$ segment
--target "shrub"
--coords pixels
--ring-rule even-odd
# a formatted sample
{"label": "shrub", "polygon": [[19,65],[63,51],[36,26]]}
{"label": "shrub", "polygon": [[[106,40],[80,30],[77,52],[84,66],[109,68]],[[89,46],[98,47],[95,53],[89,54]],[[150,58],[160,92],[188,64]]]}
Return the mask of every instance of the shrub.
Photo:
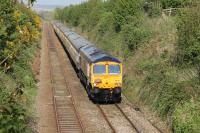
{"label": "shrub", "polygon": [[161,116],[167,116],[167,115],[171,116],[170,112],[171,114],[175,109],[178,104],[183,103],[189,99],[190,99],[190,96],[186,91],[185,87],[181,84],[177,84],[176,80],[176,76],[174,76],[174,71],[172,68],[171,72],[164,67],[166,66],[158,65],[157,66],[156,70],[154,66],[154,72],[152,69],[150,72],[147,76],[145,80],[144,85],[141,89],[140,92],[140,98],[149,104],[153,105],[154,108],[159,112]]}
{"label": "shrub", "polygon": [[200,130],[200,107],[199,103],[196,103],[192,100],[180,105],[175,109],[172,119],[173,124],[173,128],[174,132],[179,133],[190,133],[188,132],[194,133],[198,133]]}
{"label": "shrub", "polygon": [[151,17],[157,17],[161,16],[161,8],[160,8],[157,6],[151,5],[149,11],[148,10],[148,15]]}
{"label": "shrub", "polygon": [[161,0],[162,6],[164,9],[169,8],[177,8],[182,7],[185,3],[191,1],[189,0]]}
{"label": "shrub", "polygon": [[112,10],[115,20],[115,30],[116,32],[120,32],[122,28],[123,25],[129,23],[130,21],[130,17],[131,17],[135,16],[133,17],[136,19],[134,20],[139,22],[142,17],[143,13],[142,15],[142,7],[143,1],[141,0],[122,0],[118,1],[115,1]]}
{"label": "shrub", "polygon": [[98,27],[98,31],[100,35],[104,35],[108,32],[113,32],[114,30],[114,18],[112,12],[105,12],[107,13],[102,14],[98,24],[97,27]]}
{"label": "shrub", "polygon": [[132,52],[134,52],[136,50],[148,40],[150,36],[150,32],[145,28],[141,26],[134,22],[134,19],[132,23],[131,21],[130,24],[127,24],[123,26],[122,33],[124,41],[126,45],[124,45],[124,47],[128,47],[128,50]]}
{"label": "shrub", "polygon": [[[189,65],[195,66],[198,69],[196,70],[200,70],[200,11],[199,13],[200,6],[196,6],[198,7],[189,8],[184,10],[179,13],[177,25],[178,33],[178,42],[176,52],[177,50],[176,61],[179,66],[183,66],[186,67]],[[200,73],[199,76],[200,78]]]}
{"label": "shrub", "polygon": [[14,1],[1,0],[0,3],[0,63],[1,61],[0,68],[0,132],[19,133],[30,133],[31,131],[29,124],[31,113],[33,98],[36,87],[34,78],[31,67],[31,60],[33,60],[34,54],[35,49],[36,51],[38,40],[40,37],[40,29],[41,23],[39,17],[31,11],[22,5],[19,4]]}
{"label": "shrub", "polygon": [[142,86],[139,92],[140,100],[141,100],[150,105],[159,113],[161,117],[167,118],[168,122],[171,126],[174,132],[179,133],[185,133],[192,132],[197,133],[199,130],[200,121],[200,117],[199,92],[199,85],[195,78],[190,80],[184,81],[179,81],[178,73],[177,72],[176,67],[171,67],[171,63],[170,65],[169,62],[163,62],[150,67],[150,69],[149,70],[148,60],[146,64],[146,60],[144,63],[140,63],[139,67],[146,71],[147,76],[144,81]]}

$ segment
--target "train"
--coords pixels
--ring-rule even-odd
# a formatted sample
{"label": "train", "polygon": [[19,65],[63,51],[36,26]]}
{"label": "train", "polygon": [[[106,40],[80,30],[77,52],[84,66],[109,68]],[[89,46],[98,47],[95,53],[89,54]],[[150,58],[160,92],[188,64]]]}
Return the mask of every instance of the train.
{"label": "train", "polygon": [[111,102],[120,103],[122,99],[122,78],[123,72],[122,63],[118,58],[114,57],[111,55],[98,48],[92,43],[80,35],[76,33],[66,26],[60,22],[52,22],[52,25],[55,32],[69,56],[72,62],[73,63],[78,76],[86,89],[87,92],[90,99],[94,102]]}

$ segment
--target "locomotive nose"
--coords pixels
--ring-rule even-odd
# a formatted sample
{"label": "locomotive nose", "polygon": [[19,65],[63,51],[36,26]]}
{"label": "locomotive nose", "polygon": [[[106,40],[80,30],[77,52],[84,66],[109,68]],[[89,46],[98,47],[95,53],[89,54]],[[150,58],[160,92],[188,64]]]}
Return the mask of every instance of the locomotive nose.
{"label": "locomotive nose", "polygon": [[[109,89],[107,88],[111,89],[119,87],[123,86],[122,85],[120,78],[119,80],[118,77],[108,76],[102,76],[100,79],[98,76],[98,78],[94,80],[94,87],[96,87],[104,89]],[[117,81],[116,79],[117,77]]]}

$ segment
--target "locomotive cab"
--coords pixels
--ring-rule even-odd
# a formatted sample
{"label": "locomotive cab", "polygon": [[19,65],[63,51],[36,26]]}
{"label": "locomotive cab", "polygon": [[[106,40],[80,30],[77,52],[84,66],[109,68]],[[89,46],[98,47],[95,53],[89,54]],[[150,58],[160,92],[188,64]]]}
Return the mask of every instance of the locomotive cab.
{"label": "locomotive cab", "polygon": [[108,61],[110,62],[100,62],[92,64],[91,71],[91,82],[94,98],[95,96],[96,100],[101,99],[101,101],[112,101],[119,102],[121,101],[121,97],[122,79],[122,63],[112,62]]}

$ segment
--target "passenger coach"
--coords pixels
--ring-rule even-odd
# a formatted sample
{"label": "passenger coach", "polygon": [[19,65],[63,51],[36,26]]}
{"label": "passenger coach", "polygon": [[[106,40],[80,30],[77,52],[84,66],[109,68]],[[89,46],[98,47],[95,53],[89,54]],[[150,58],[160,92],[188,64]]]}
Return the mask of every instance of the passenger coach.
{"label": "passenger coach", "polygon": [[121,102],[122,80],[122,63],[116,58],[108,54],[101,50],[84,38],[69,29],[62,24],[54,21],[53,25],[55,32],[62,42],[64,47],[66,48],[71,59],[75,65],[75,68],[79,77],[84,84],[90,98],[95,102]]}

